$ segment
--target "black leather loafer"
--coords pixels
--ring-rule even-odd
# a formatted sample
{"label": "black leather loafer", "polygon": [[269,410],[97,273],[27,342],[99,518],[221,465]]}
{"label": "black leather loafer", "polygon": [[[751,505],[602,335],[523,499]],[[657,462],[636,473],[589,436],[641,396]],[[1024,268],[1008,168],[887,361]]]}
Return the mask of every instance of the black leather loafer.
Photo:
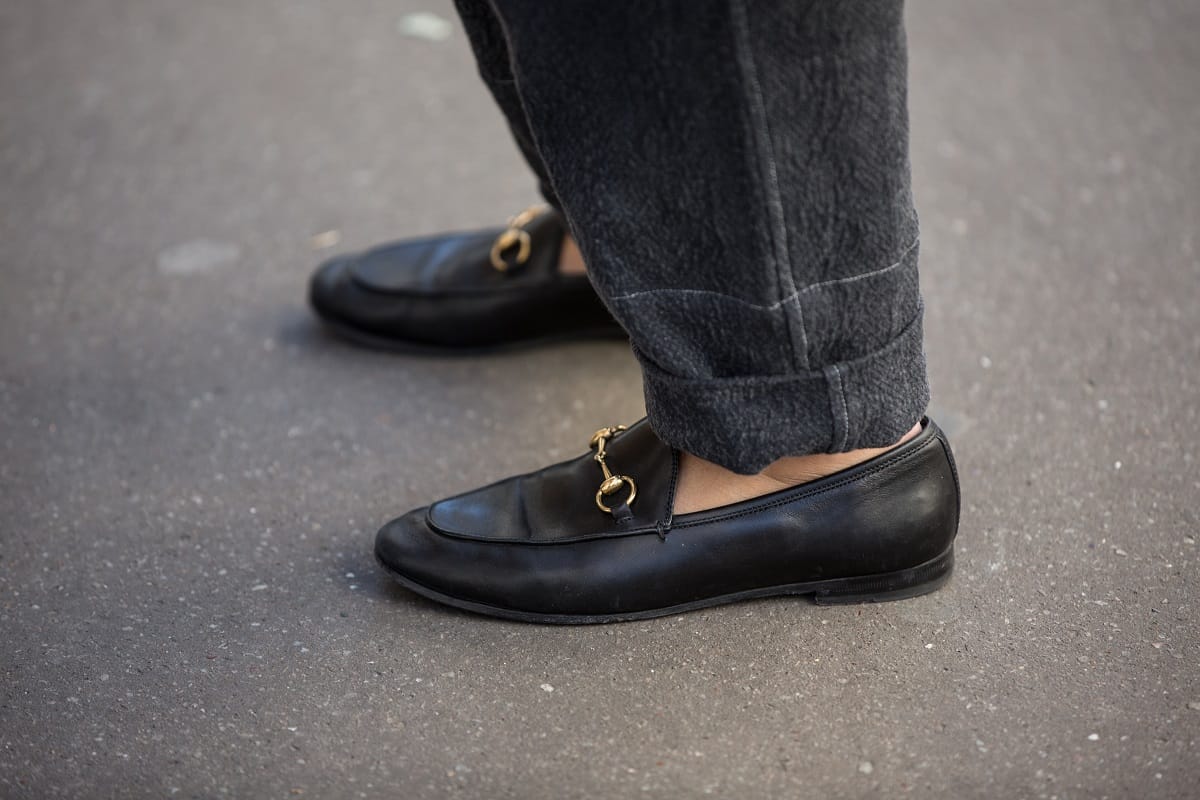
{"label": "black leather loafer", "polygon": [[453,234],[391,243],[354,255],[339,257],[323,264],[311,278],[309,296],[314,310],[332,329],[360,344],[394,350],[437,353],[478,352],[570,338],[625,337],[624,332],[608,313],[585,276],[563,275],[557,267],[566,227],[559,213],[530,209],[513,219],[508,228]]}
{"label": "black leather loafer", "polygon": [[404,586],[421,595],[458,608],[515,620],[546,623],[592,623],[651,618],[725,603],[775,595],[809,595],[819,603],[849,603],[909,598],[939,588],[951,574],[960,503],[956,470],[947,439],[931,420],[916,437],[869,461],[820,480],[730,506],[672,517],[679,454],[659,440],[645,420],[627,429],[602,429],[593,439],[593,453],[433,504],[392,521],[376,535],[375,557]]}

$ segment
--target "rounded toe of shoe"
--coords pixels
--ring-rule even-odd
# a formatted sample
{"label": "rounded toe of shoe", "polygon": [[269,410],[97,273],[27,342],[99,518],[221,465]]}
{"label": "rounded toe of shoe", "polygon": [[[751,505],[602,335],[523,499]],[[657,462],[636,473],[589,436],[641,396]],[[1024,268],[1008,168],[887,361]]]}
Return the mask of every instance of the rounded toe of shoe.
{"label": "rounded toe of shoe", "polygon": [[355,258],[350,255],[328,259],[316,269],[309,281],[309,303],[321,317],[342,320],[349,319],[348,315],[351,286],[350,266]]}
{"label": "rounded toe of shoe", "polygon": [[439,584],[438,576],[443,571],[438,568],[441,557],[437,534],[429,529],[426,519],[426,509],[421,507],[389,522],[380,529],[375,538],[375,556],[382,566],[405,583],[414,582],[423,585]]}

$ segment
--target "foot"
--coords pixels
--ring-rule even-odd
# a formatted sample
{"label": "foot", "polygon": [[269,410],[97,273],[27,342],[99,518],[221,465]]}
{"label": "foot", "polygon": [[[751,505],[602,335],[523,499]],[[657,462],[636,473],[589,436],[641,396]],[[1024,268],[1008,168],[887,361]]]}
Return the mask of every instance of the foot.
{"label": "foot", "polygon": [[581,256],[560,215],[552,210],[529,210],[515,217],[508,228],[401,241],[328,261],[317,270],[310,283],[310,301],[315,311],[330,328],[360,344],[407,352],[472,353],[571,338],[624,338],[624,332],[608,313],[587,280]]}
{"label": "foot", "polygon": [[581,252],[573,237],[568,233],[563,236],[562,246],[560,250],[558,268],[561,274],[579,276],[586,275],[586,266]]}
{"label": "foot", "polygon": [[920,434],[921,426],[919,422],[894,444],[888,447],[860,449],[842,453],[818,454],[778,459],[757,475],[742,475],[690,454],[681,452],[679,478],[674,505],[674,514],[686,514],[732,504],[800,485],[834,474],[876,457]]}
{"label": "foot", "polygon": [[935,590],[951,573],[959,507],[958,484],[948,443],[936,425],[926,419],[914,436],[872,459],[806,483],[703,511],[675,514],[679,453],[660,441],[644,420],[628,428],[601,429],[593,438],[589,454],[415,510],[387,524],[376,537],[375,556],[399,583],[417,593],[454,607],[515,620],[548,623],[591,623],[657,617],[740,600],[778,595],[808,595],[821,604],[900,599]]}

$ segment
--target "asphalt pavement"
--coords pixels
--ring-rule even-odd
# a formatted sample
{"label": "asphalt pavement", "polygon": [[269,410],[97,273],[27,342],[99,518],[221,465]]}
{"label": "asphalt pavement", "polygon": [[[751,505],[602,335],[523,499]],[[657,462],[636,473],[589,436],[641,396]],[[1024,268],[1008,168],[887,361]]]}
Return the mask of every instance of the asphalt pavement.
{"label": "asphalt pavement", "polygon": [[587,342],[486,358],[431,359],[366,352],[325,335],[303,304],[306,279],[320,258],[399,236],[495,224],[535,199],[534,186],[481,82],[450,4],[433,0],[0,2],[0,797],[264,797],[545,798],[654,797],[1189,798],[1200,781],[1200,446],[1200,5],[1188,0],[911,0],[911,126],[934,414],[954,439],[965,494],[956,575],[942,592],[905,602],[829,609],[798,600],[757,601],[648,622],[577,628],[528,627],[444,609],[397,588],[372,562],[371,536],[391,516],[457,491],[582,452],[593,429],[642,415],[639,371],[625,345]]}

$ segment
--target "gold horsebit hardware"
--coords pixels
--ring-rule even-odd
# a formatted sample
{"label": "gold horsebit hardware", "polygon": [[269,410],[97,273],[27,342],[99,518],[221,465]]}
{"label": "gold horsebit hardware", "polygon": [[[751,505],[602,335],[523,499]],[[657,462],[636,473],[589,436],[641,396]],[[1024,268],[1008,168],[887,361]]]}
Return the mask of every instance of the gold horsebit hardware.
{"label": "gold horsebit hardware", "polygon": [[[491,265],[500,272],[505,272],[514,267],[523,265],[531,255],[531,238],[525,227],[544,211],[545,206],[538,205],[529,207],[509,220],[507,228],[498,235],[491,248],[490,255]],[[515,247],[516,251],[511,260],[506,259],[506,254],[510,253]]]}
{"label": "gold horsebit hardware", "polygon": [[606,450],[607,443],[617,435],[627,429],[623,424],[615,426],[602,428],[594,433],[590,442],[590,447],[595,448],[596,452],[593,459],[600,465],[604,478],[595,496],[595,502],[602,511],[609,514],[613,514],[613,509],[604,502],[605,498],[616,493],[624,486],[628,487],[629,493],[624,503],[627,507],[632,505],[637,495],[637,488],[632,478],[626,475],[614,475],[607,464],[606,459],[607,455]]}

